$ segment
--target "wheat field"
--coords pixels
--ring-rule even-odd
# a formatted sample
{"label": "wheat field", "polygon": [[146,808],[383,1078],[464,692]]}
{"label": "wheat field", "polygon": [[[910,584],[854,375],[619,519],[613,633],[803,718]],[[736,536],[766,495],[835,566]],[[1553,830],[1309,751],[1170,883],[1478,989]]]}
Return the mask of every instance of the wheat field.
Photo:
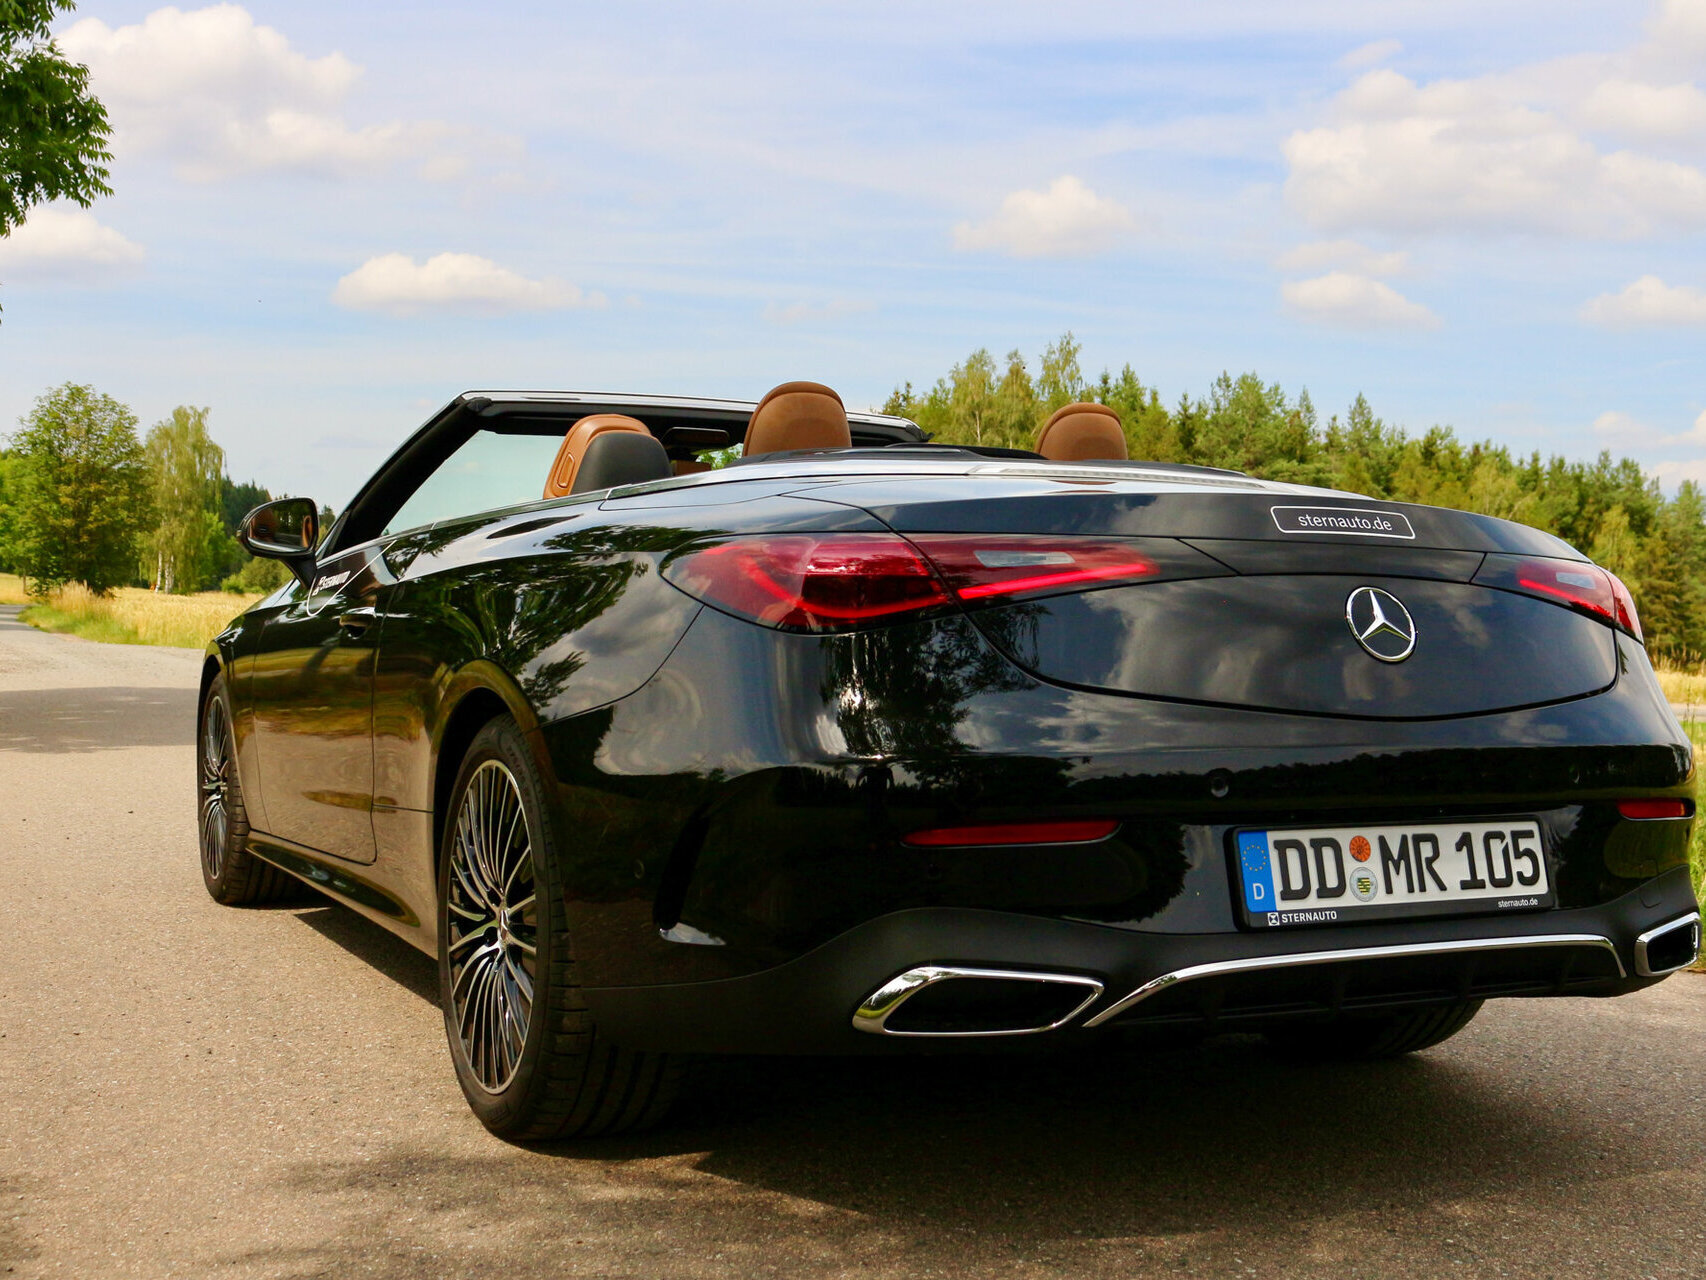
{"label": "wheat field", "polygon": [[[104,598],[95,595],[84,586],[74,583],[55,591],[26,610],[25,620],[45,630],[74,634],[87,639],[112,643],[146,644],[201,649],[236,616],[261,597],[214,591],[181,596],[135,588],[120,588]],[[0,603],[11,602],[9,597],[0,596]],[[8,585],[0,579],[0,592]]]}

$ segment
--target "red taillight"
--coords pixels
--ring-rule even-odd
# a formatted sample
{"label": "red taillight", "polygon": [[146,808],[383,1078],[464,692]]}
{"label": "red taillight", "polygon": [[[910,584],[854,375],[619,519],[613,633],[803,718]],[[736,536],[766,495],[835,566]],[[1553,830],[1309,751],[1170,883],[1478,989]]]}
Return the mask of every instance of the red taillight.
{"label": "red taillight", "polygon": [[1083,843],[1099,841],[1113,834],[1119,824],[1112,820],[1066,820],[1062,821],[992,824],[922,829],[903,836],[902,843],[914,847],[978,846]]}
{"label": "red taillight", "polygon": [[1672,819],[1689,817],[1693,811],[1691,803],[1682,799],[1631,799],[1617,802],[1618,812],[1626,819]]}
{"label": "red taillight", "polygon": [[814,632],[843,630],[956,603],[975,606],[1153,578],[1162,572],[1156,562],[1120,540],[998,535],[933,534],[904,537],[890,533],[805,533],[749,536],[715,543],[676,556],[665,564],[663,576],[680,589],[719,608],[776,628]]}
{"label": "red taillight", "polygon": [[1520,591],[1573,608],[1627,631],[1639,641],[1643,638],[1632,597],[1623,583],[1607,571],[1589,563],[1557,559],[1489,555],[1474,580],[1479,584]]}
{"label": "red taillight", "polygon": [[1631,594],[1626,586],[1616,575],[1606,571],[1606,576],[1610,581],[1616,606],[1618,623],[1627,630],[1638,640],[1645,641],[1634,602]]}
{"label": "red taillight", "polygon": [[815,632],[839,630],[949,603],[947,592],[915,548],[895,534],[812,534],[754,536],[719,543],[676,557],[663,568],[665,578],[683,590],[718,607],[769,626]]}
{"label": "red taillight", "polygon": [[1119,540],[1005,535],[915,534],[910,539],[930,559],[960,601],[973,603],[1076,590],[1155,577],[1160,571],[1158,564]]}

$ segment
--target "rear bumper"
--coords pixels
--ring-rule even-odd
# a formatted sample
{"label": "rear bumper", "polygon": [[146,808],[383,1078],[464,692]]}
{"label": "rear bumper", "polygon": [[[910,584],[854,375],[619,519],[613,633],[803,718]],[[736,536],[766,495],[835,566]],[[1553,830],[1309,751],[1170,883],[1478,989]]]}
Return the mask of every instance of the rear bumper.
{"label": "rear bumper", "polygon": [[[587,1003],[601,1028],[625,1046],[683,1052],[831,1054],[1018,1045],[1070,1044],[1116,1029],[1253,1030],[1290,1022],[1508,996],[1607,996],[1627,993],[1658,981],[1647,957],[1676,960],[1678,938],[1664,927],[1680,926],[1698,910],[1684,868],[1602,905],[1523,916],[1404,922],[1284,933],[1163,934],[986,911],[938,908],[899,911],[859,925],[793,961],[747,976],[710,982],[587,990]],[[861,1007],[895,978],[924,966],[1060,977],[1074,983],[1070,1014],[1050,1029],[1010,1036],[864,1034],[856,1025]],[[1094,999],[1079,999],[1099,983]]]}
{"label": "rear bumper", "polygon": [[[628,699],[542,726],[564,835],[566,896],[578,967],[601,1022],[626,1043],[684,1050],[861,1052],[917,1046],[917,1039],[854,1030],[853,1013],[895,979],[923,966],[1021,971],[1066,977],[1061,990],[1023,993],[1051,1030],[1008,1040],[1047,1043],[1169,1017],[1191,1026],[1258,1025],[1278,1019],[1502,995],[1615,994],[1641,987],[1636,938],[1693,910],[1685,868],[1688,820],[1624,821],[1619,798],[1694,795],[1693,754],[1635,646],[1615,688],[1600,695],[1528,710],[1434,721],[1341,720],[1098,694],[1039,683],[997,655],[969,622],[952,617],[838,636],[783,635],[705,609],[656,676]],[[1517,814],[1540,822],[1558,907],[1542,912],[1251,931],[1235,912],[1234,835],[1238,828],[1393,823]],[[906,838],[927,827],[1076,818],[1118,821],[1113,837],[1079,844],[916,848]],[[1317,952],[1483,942],[1423,959],[1414,955],[1205,969]],[[1189,971],[1114,1015],[1102,1016],[1144,985]],[[1510,948],[1505,938],[1585,938]],[[930,985],[961,994],[975,989],[958,977]],[[1080,1011],[1081,982],[1103,987]]]}

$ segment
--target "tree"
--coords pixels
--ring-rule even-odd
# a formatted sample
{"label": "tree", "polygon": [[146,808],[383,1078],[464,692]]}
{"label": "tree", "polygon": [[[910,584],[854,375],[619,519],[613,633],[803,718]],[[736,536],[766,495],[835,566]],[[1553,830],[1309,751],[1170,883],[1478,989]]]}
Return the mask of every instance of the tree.
{"label": "tree", "polygon": [[20,465],[19,460],[8,450],[0,450],[0,572],[16,572],[15,553],[14,511],[16,479]]}
{"label": "tree", "polygon": [[993,358],[987,348],[981,348],[969,355],[963,364],[955,366],[949,376],[950,383],[949,404],[953,425],[961,434],[964,442],[979,445],[997,442],[985,439],[986,432],[995,425],[991,418],[995,408],[996,370]]}
{"label": "tree", "polygon": [[221,514],[224,527],[228,534],[235,535],[242,520],[250,510],[271,500],[271,492],[252,481],[244,484],[236,484],[227,477],[222,479],[221,500]]}
{"label": "tree", "polygon": [[225,454],[206,432],[208,409],[180,406],[148,432],[146,451],[156,525],[148,540],[149,568],[157,589],[181,594],[199,590],[212,575],[224,576],[225,555],[222,541],[228,539],[222,517]]}
{"label": "tree", "polygon": [[138,535],[149,525],[149,492],[142,448],[136,437],[136,417],[126,406],[85,386],[68,383],[41,396],[12,439],[18,462],[13,474],[13,551],[18,568],[37,592],[78,580],[100,595],[131,579],[135,571]]}
{"label": "tree", "polygon": [[88,91],[88,69],[63,57],[48,32],[55,15],[74,9],[74,0],[6,0],[0,7],[0,237],[11,233],[36,203],[63,198],[87,207],[99,196],[112,194],[106,182],[110,127],[105,109]]}
{"label": "tree", "polygon": [[1051,412],[1066,404],[1086,399],[1087,390],[1079,363],[1081,345],[1068,330],[1060,339],[1046,348],[1041,359],[1041,367],[1037,383],[1037,394],[1047,411]]}

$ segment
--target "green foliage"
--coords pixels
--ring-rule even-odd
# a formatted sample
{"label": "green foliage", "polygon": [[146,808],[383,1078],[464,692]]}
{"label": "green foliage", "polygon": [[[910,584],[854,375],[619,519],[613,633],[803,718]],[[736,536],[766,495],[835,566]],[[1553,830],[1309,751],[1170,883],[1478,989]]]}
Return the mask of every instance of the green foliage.
{"label": "green foliage", "polygon": [[146,451],[155,519],[143,563],[143,572],[159,589],[180,594],[193,593],[230,572],[232,541],[223,524],[224,452],[207,433],[208,409],[180,406],[148,432]]}
{"label": "green foliage", "polygon": [[281,561],[250,557],[238,571],[224,578],[221,583],[222,590],[240,594],[269,594],[287,582],[291,576],[289,569]]}
{"label": "green foliage", "polygon": [[987,349],[976,350],[920,397],[908,382],[891,393],[882,411],[913,419],[939,442],[1029,448],[1050,412],[1071,400],[1095,400],[1119,412],[1132,458],[1230,468],[1268,479],[1323,486],[1384,499],[1453,507],[1520,522],[1555,534],[1619,575],[1634,593],[1654,658],[1690,666],[1706,661],[1706,494],[1688,482],[1668,501],[1635,461],[1603,453],[1591,463],[1533,454],[1522,458],[1491,442],[1464,444],[1449,427],[1436,426],[1417,436],[1379,420],[1363,395],[1323,426],[1306,389],[1294,397],[1252,373],[1219,376],[1203,399],[1184,396],[1169,410],[1129,366],[1088,381],[1080,369],[1080,346],[1069,331],[1045,350],[1034,382],[1017,350],[999,367]]}
{"label": "green foliage", "polygon": [[136,437],[136,417],[127,407],[87,386],[68,383],[41,396],[12,439],[17,461],[8,478],[11,506],[11,556],[37,593],[76,580],[100,595],[132,579],[139,533],[150,524],[150,495],[142,448]]}
{"label": "green foliage", "polygon": [[270,492],[252,481],[241,485],[233,483],[228,477],[222,477],[221,513],[225,532],[234,536],[242,520],[250,510],[271,500]]}
{"label": "green foliage", "polygon": [[17,481],[14,477],[18,474],[20,463],[10,450],[0,450],[0,573],[17,573],[16,553],[13,549],[16,535],[14,530],[15,520],[13,513]]}
{"label": "green foliage", "polygon": [[0,4],[0,237],[10,233],[37,203],[64,198],[86,207],[98,197],[112,193],[106,182],[110,154],[105,144],[111,130],[105,109],[88,91],[88,69],[65,58],[50,38],[49,28],[56,15],[74,8],[73,0],[7,0]]}

